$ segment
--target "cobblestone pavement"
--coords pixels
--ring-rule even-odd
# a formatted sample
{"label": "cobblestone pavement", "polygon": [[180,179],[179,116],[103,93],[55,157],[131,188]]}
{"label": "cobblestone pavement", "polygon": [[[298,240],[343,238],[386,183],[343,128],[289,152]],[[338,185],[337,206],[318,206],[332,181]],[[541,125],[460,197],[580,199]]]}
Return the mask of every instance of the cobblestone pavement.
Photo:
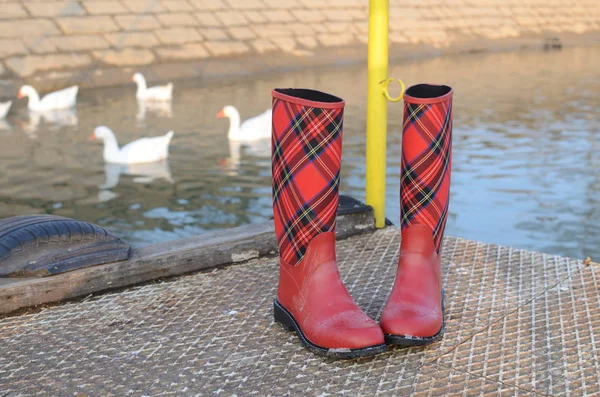
{"label": "cobblestone pavement", "polygon": [[[45,309],[39,313],[0,319],[0,396],[33,395],[258,395],[429,395],[600,395],[600,356],[594,348],[600,337],[600,296],[598,290],[600,274],[595,264],[585,267],[581,261],[447,237],[444,254],[447,329],[442,341],[425,348],[394,349],[369,360],[335,361],[313,355],[302,348],[297,338],[272,322],[272,305],[277,283],[277,259],[268,258],[90,298]],[[397,260],[399,232],[394,227],[338,242],[341,273],[352,295],[371,317],[378,317],[391,286]]]}
{"label": "cobblestone pavement", "polygon": [[[143,67],[159,63],[190,61],[239,55],[272,53],[291,54],[290,64],[298,63],[297,57],[307,58],[317,48],[333,48],[367,43],[369,1],[364,0],[126,0],[32,1],[12,0],[3,2],[0,17],[0,70],[25,78],[49,71],[59,70],[63,73],[96,64],[108,67]],[[389,17],[391,21],[389,37],[392,45],[424,44],[439,48],[468,39],[507,39],[551,32],[555,34],[595,32],[599,30],[600,4],[595,0],[522,0],[518,2],[502,0],[488,0],[483,4],[454,0],[426,0],[419,2],[390,0]],[[156,71],[158,76],[165,72],[164,68]],[[41,77],[35,86],[45,83]]]}

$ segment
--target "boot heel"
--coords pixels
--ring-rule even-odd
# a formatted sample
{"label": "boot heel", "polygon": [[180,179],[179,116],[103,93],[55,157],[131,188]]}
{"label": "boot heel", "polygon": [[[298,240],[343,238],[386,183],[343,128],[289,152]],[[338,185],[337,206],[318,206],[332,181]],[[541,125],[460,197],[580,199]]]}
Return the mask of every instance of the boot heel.
{"label": "boot heel", "polygon": [[282,307],[280,303],[276,299],[274,302],[274,320],[281,325],[288,331],[292,331],[296,330],[296,325],[294,320],[286,309]]}

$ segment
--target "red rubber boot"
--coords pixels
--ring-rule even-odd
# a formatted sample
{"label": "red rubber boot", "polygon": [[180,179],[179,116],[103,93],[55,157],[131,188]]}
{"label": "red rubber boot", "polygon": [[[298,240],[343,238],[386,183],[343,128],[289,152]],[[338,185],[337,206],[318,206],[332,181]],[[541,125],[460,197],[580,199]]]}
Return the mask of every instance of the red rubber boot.
{"label": "red rubber boot", "polygon": [[296,331],[305,347],[318,354],[339,358],[352,358],[372,355],[385,351],[386,347],[383,334],[378,324],[367,316],[355,303],[341,281],[337,266],[335,252],[335,229],[342,148],[343,112],[344,103],[342,99],[325,93],[304,89],[274,89],[273,94],[272,154],[273,200],[275,230],[280,254],[280,276],[277,298],[274,303],[274,319],[288,329]]}
{"label": "red rubber boot", "polygon": [[443,299],[440,254],[441,244],[448,212],[451,162],[452,102],[453,90],[447,86],[421,84],[409,88],[404,95],[404,114],[401,169],[401,225],[402,235],[399,261],[395,283],[382,314],[380,321],[387,343],[405,346],[424,345],[440,339],[443,333]]}

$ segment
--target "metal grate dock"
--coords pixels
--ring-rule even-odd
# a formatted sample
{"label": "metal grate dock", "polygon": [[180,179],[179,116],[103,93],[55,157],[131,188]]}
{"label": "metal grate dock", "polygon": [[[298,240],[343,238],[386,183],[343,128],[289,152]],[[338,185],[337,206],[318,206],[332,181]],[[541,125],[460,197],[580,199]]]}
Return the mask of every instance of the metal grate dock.
{"label": "metal grate dock", "polygon": [[[276,258],[262,258],[238,265],[129,289],[47,308],[38,313],[0,319],[0,396],[39,395],[59,396],[114,395],[313,395],[384,396],[413,394],[420,396],[459,395],[513,396],[518,395],[600,395],[600,356],[595,348],[600,341],[600,269],[595,263],[585,267],[582,261],[474,242],[458,238],[446,238],[443,258],[446,298],[446,332],[443,340],[426,348],[394,349],[374,358],[351,361],[333,361],[314,356],[301,347],[296,337],[272,322],[271,312],[278,274]],[[368,314],[377,318],[391,287],[397,261],[399,233],[394,227],[338,241],[339,268],[352,295]]]}

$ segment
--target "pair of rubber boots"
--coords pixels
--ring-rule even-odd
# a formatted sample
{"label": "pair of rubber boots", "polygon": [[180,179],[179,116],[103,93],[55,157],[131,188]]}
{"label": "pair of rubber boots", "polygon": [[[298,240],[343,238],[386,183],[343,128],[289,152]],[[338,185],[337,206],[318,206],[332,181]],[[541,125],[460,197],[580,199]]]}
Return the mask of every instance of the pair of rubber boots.
{"label": "pair of rubber boots", "polygon": [[344,101],[336,96],[308,89],[273,89],[272,152],[273,203],[275,228],[280,254],[280,276],[277,297],[274,303],[274,319],[289,330],[295,330],[306,347],[315,353],[338,358],[353,358],[373,355],[386,350],[386,343],[407,346],[431,343],[441,337],[444,324],[440,248],[448,210],[451,160],[452,90],[449,86],[422,84],[407,88],[404,98],[404,115],[401,164],[401,240],[399,260],[395,282],[378,324],[358,307],[343,284],[337,267],[335,249],[335,231],[341,163]]}

